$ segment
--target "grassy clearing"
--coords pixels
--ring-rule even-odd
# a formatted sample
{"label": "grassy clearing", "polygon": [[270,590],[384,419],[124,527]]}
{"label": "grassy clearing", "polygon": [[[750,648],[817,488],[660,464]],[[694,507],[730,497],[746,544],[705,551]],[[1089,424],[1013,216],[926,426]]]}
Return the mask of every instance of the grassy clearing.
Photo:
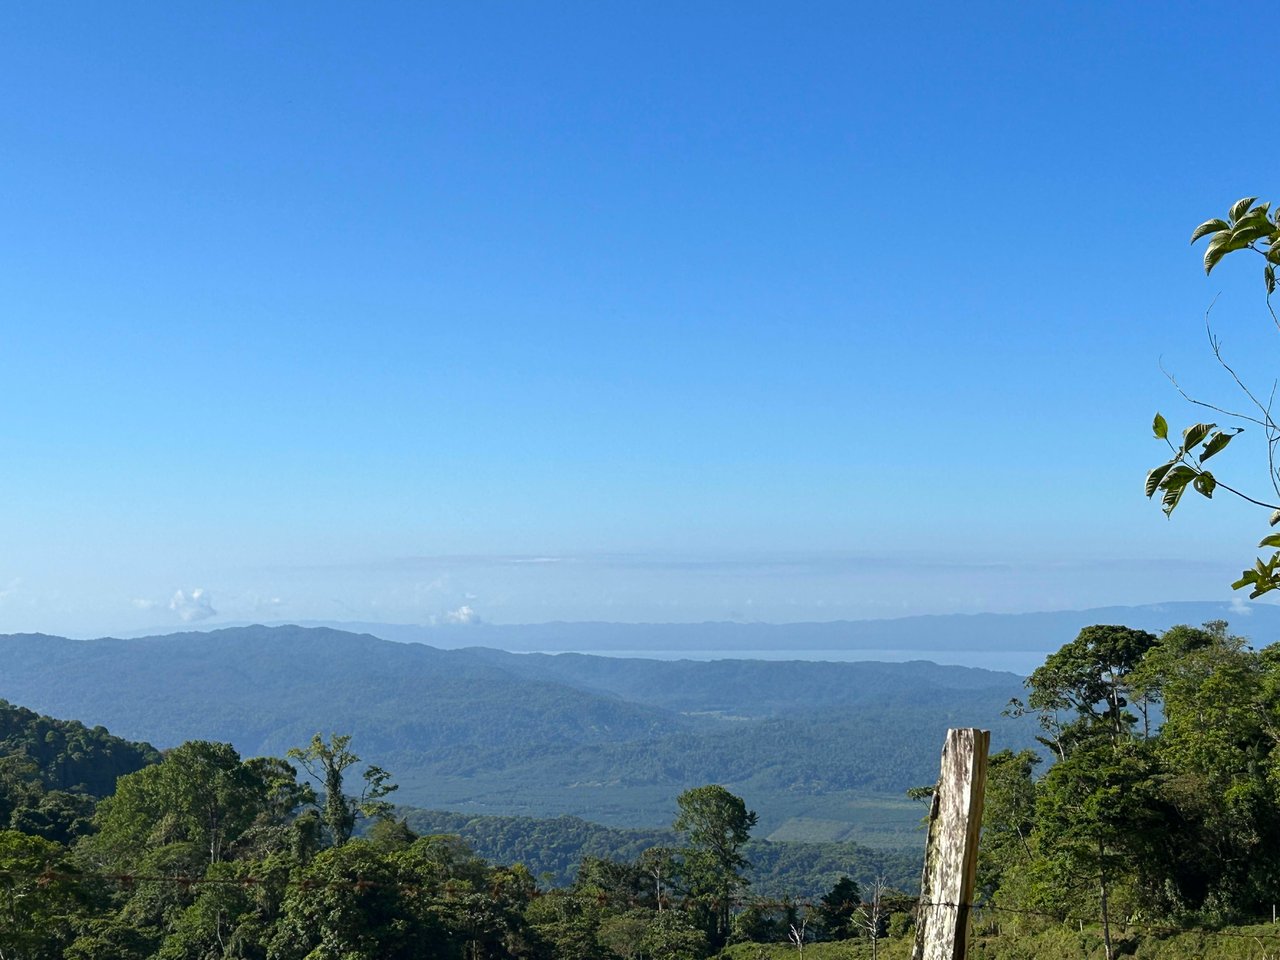
{"label": "grassy clearing", "polygon": [[[1192,930],[1167,934],[1134,932],[1114,934],[1113,938],[1117,956],[1143,960],[1280,960],[1280,925],[1262,924],[1217,930]],[[970,943],[969,960],[1103,960],[1105,953],[1100,928],[1086,926],[1083,931],[1062,925],[1033,933],[978,936]],[[871,944],[865,940],[806,944],[802,955],[792,944],[734,944],[721,953],[720,960],[871,960]],[[877,960],[910,960],[913,943],[911,935],[882,939],[877,946]]]}

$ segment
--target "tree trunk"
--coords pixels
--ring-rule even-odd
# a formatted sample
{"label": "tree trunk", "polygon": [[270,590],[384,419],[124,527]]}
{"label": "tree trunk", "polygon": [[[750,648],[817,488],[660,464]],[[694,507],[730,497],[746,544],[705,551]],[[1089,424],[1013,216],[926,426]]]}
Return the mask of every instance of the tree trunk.
{"label": "tree trunk", "polygon": [[[1108,896],[1105,867],[1100,867],[1100,907],[1106,960],[1114,960],[1114,953],[1110,935],[1109,919]],[[1099,847],[1100,862],[1105,854],[1105,846],[1100,842]]]}

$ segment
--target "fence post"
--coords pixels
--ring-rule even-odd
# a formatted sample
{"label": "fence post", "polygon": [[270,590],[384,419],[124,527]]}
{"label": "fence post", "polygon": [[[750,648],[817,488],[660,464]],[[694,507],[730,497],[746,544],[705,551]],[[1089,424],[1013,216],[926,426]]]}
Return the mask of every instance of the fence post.
{"label": "fence post", "polygon": [[942,754],[940,776],[932,800],[913,955],[913,960],[964,960],[966,955],[969,912],[975,890],[978,844],[981,824],[990,733],[986,730],[963,728],[948,730]]}

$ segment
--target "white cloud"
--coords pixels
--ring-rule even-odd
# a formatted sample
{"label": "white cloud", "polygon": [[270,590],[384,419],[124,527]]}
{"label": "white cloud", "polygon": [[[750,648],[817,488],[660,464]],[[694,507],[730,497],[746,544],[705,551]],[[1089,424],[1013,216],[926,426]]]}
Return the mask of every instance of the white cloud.
{"label": "white cloud", "polygon": [[1252,609],[1244,599],[1238,595],[1232,597],[1230,604],[1231,612],[1236,615],[1245,616],[1251,615]]}
{"label": "white cloud", "polygon": [[169,603],[169,609],[177,613],[184,622],[191,622],[203,620],[216,615],[217,611],[212,607],[211,598],[202,588],[194,588],[189,595],[180,589],[176,591]]}
{"label": "white cloud", "polygon": [[[247,598],[248,607],[253,615],[276,613],[285,604],[280,596],[264,596],[253,594]],[[244,605],[243,599],[240,605]]]}
{"label": "white cloud", "polygon": [[132,605],[137,609],[146,611],[154,609],[162,604],[158,601],[141,598],[136,598],[132,600]]}
{"label": "white cloud", "polygon": [[464,604],[456,609],[445,614],[444,621],[449,624],[467,625],[481,622],[480,617],[471,606]]}

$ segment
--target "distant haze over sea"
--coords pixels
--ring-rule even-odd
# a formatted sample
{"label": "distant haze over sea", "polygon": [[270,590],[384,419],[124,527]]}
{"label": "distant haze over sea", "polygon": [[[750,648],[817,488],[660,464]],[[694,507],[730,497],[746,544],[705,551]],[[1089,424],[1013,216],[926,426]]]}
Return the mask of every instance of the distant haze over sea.
{"label": "distant haze over sea", "polygon": [[[727,621],[692,623],[555,622],[534,624],[493,624],[481,622],[435,625],[394,624],[358,621],[292,621],[304,626],[325,626],[399,642],[426,643],[439,648],[487,647],[520,653],[588,653],[620,657],[705,660],[738,659],[864,661],[922,660],[1027,673],[1041,663],[1046,655],[1072,639],[1082,627],[1097,623],[1113,623],[1158,632],[1178,623],[1198,624],[1211,620],[1227,620],[1233,632],[1246,636],[1256,648],[1280,640],[1280,606],[1265,603],[1180,601],[1169,603],[1016,614],[965,614],[927,615],[888,619],[787,623],[748,623]],[[141,636],[155,631],[137,631],[129,636]]]}

